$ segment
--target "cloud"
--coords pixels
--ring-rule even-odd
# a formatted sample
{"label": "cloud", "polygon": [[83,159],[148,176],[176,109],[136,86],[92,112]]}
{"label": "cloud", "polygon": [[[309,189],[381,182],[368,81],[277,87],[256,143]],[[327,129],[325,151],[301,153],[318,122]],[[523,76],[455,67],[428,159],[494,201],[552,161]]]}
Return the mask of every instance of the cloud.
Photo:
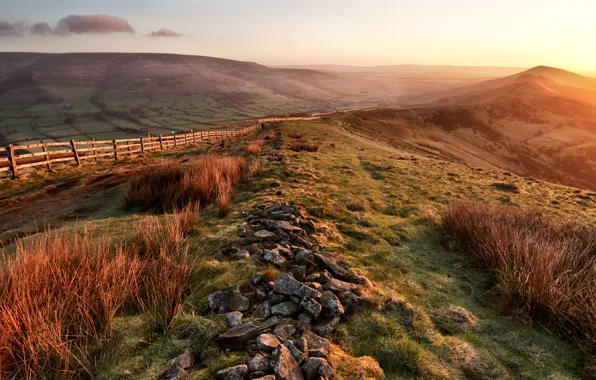
{"label": "cloud", "polygon": [[[125,20],[114,16],[106,15],[68,15],[58,21],[57,26],[53,27],[48,22],[39,22],[32,25],[19,22],[15,23],[0,21],[0,37],[21,37],[26,35],[45,36],[69,36],[73,34],[96,34],[119,33],[135,33],[134,28]],[[167,29],[163,29],[155,33],[164,33],[155,35],[158,36],[164,35],[173,36],[179,34]]]}
{"label": "cloud", "polygon": [[31,26],[30,30],[31,34],[38,35],[44,35],[42,36],[50,35],[54,33],[54,31],[51,26],[47,23],[43,22],[39,22]]}
{"label": "cloud", "polygon": [[180,37],[183,35],[182,34],[166,28],[159,29],[161,30],[151,32],[149,35],[151,37]]}
{"label": "cloud", "polygon": [[24,32],[24,28],[22,24],[20,23],[16,23],[4,22],[0,21],[0,37],[18,37],[22,36]]}
{"label": "cloud", "polygon": [[54,34],[65,35],[72,33],[77,34],[103,34],[115,32],[120,33],[134,33],[135,31],[131,25],[125,20],[114,16],[106,15],[70,15],[63,18],[58,22],[58,26],[54,30]]}

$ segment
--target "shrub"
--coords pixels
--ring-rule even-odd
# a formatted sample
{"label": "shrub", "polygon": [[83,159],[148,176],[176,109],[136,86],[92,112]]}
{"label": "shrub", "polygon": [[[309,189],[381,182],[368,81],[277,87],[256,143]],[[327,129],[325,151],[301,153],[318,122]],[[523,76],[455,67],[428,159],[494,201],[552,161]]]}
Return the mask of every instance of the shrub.
{"label": "shrub", "polygon": [[596,227],[576,225],[561,222],[532,210],[526,210],[500,205],[490,205],[465,201],[454,204],[444,211],[439,223],[444,233],[457,247],[495,274],[500,292],[512,303],[527,311],[534,319],[545,322],[586,343],[592,348],[596,347],[596,272],[593,268],[596,264]]}
{"label": "shrub", "polygon": [[293,132],[289,132],[288,135],[291,138],[299,139],[303,137],[303,135],[299,133]]}
{"label": "shrub", "polygon": [[[40,378],[70,375],[78,377],[83,374],[91,375],[90,367],[93,363],[88,358],[88,347],[110,336],[113,318],[121,311],[135,312],[148,311],[158,328],[165,332],[171,328],[182,307],[182,297],[187,285],[192,266],[182,242],[185,237],[184,230],[198,214],[198,209],[193,206],[168,216],[163,224],[154,215],[140,221],[137,227],[138,235],[133,243],[126,246],[114,243],[105,233],[93,237],[86,231],[80,231],[40,234],[20,240],[16,243],[16,252],[1,251],[3,261],[0,276],[0,378]],[[158,241],[151,233],[164,238]]]}
{"label": "shrub", "polygon": [[264,145],[265,144],[265,140],[263,139],[259,139],[254,141],[247,145],[246,152],[250,154],[255,154],[259,152]]}
{"label": "shrub", "polygon": [[272,140],[276,138],[276,133],[273,131],[270,132],[264,136],[264,139],[267,140]]}
{"label": "shrub", "polygon": [[231,197],[234,187],[241,182],[258,173],[261,165],[256,161],[249,163],[243,158],[223,156],[219,157],[207,155],[186,166],[172,162],[167,162],[147,168],[132,180],[125,196],[127,207],[139,206],[146,210],[158,211],[162,212],[184,207],[189,204],[199,202],[202,206],[216,201],[221,206],[220,213],[227,213],[224,209]]}
{"label": "shrub", "polygon": [[319,148],[319,145],[317,144],[300,141],[296,140],[298,141],[291,142],[290,149],[294,151],[300,151],[317,152]]}

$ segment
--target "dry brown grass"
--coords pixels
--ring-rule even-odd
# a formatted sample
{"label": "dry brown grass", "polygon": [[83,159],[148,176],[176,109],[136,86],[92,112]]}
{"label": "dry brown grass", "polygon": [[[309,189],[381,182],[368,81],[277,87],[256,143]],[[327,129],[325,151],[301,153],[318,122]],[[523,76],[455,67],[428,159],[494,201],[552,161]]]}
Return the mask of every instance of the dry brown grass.
{"label": "dry brown grass", "polygon": [[276,138],[276,134],[275,131],[272,131],[270,132],[264,136],[264,139],[267,140],[272,140]]}
{"label": "dry brown grass", "polygon": [[113,318],[126,307],[126,312],[148,312],[157,327],[165,331],[171,327],[182,306],[182,295],[186,289],[192,265],[182,244],[189,225],[198,218],[198,208],[191,206],[181,212],[166,216],[165,224],[152,215],[137,224],[137,243],[125,245],[115,243],[105,234],[93,236],[86,231],[52,233],[48,232],[20,240],[16,245],[16,252],[2,251],[2,264],[0,277],[0,378],[12,378],[79,377],[84,374],[91,375],[93,364],[88,355],[88,347],[110,337]]}
{"label": "dry brown grass", "polygon": [[290,138],[299,139],[303,137],[305,135],[295,132],[289,132],[288,135]]}
{"label": "dry brown grass", "polygon": [[551,217],[539,213],[501,205],[490,205],[464,201],[452,205],[443,214],[440,223],[443,230],[456,246],[495,274],[500,291],[510,303],[519,307],[535,320],[549,324],[594,349],[596,345],[596,262],[596,229],[591,226],[573,225],[556,221]]}
{"label": "dry brown grass", "polygon": [[258,139],[248,144],[247,149],[246,147],[246,152],[250,154],[257,154],[265,144],[265,140],[263,139]]}
{"label": "dry brown grass", "polygon": [[237,157],[205,155],[191,164],[184,166],[174,162],[168,162],[147,168],[138,176],[132,180],[126,195],[126,202],[128,207],[139,206],[146,210],[161,211],[167,211],[198,202],[202,205],[217,202],[220,207],[220,214],[225,215],[235,186],[258,173],[260,169],[260,165],[258,161],[247,162],[244,158]]}
{"label": "dry brown grass", "polygon": [[293,142],[292,142],[290,146],[290,149],[294,151],[300,151],[317,152],[319,148],[319,144],[304,142],[306,141],[297,140]]}

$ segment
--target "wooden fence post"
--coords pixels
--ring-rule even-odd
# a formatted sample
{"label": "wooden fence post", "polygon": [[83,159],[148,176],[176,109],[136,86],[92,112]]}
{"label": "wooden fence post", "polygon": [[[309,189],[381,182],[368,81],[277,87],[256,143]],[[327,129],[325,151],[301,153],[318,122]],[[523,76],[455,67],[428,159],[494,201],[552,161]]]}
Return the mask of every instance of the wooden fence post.
{"label": "wooden fence post", "polygon": [[200,141],[203,141],[203,132],[201,129],[200,134]]}
{"label": "wooden fence post", "polygon": [[73,151],[74,157],[76,161],[79,166],[81,165],[81,163],[76,146],[75,140],[71,139],[71,144]]}
{"label": "wooden fence post", "polygon": [[141,136],[140,140],[141,144],[141,154],[143,154],[144,156],[145,152],[144,144],[144,140]]}
{"label": "wooden fence post", "polygon": [[45,141],[41,141],[42,145],[43,152],[45,152],[46,159],[47,169],[51,171],[51,165],[50,154],[49,152],[46,144]]}
{"label": "wooden fence post", "polygon": [[192,131],[193,143],[196,143],[196,132],[194,130]]}
{"label": "wooden fence post", "polygon": [[14,147],[13,144],[9,144],[9,152],[11,163],[12,175],[13,173],[13,179],[18,178],[18,168],[16,158],[14,151]]}
{"label": "wooden fence post", "polygon": [[115,160],[117,161],[119,160],[118,149],[117,143],[116,139],[113,140],[114,154]]}
{"label": "wooden fence post", "polygon": [[160,133],[159,138],[160,150],[163,150],[163,143],[162,136]]}
{"label": "wooden fence post", "polygon": [[174,147],[177,147],[177,139],[178,141],[176,134],[172,135],[174,136]]}
{"label": "wooden fence post", "polygon": [[95,138],[92,139],[93,143],[93,149],[96,163],[98,161],[98,157],[97,146]]}

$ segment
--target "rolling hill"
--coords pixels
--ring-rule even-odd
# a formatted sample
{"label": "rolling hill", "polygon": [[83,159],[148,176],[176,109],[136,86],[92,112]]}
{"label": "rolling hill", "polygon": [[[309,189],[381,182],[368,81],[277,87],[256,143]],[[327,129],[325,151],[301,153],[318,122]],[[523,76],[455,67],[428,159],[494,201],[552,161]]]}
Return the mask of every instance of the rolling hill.
{"label": "rolling hill", "polygon": [[433,155],[484,168],[499,169],[568,185],[595,190],[596,170],[596,87],[593,79],[557,69],[538,67],[515,75],[453,90],[441,100],[410,109],[346,113],[341,121],[347,128],[361,135],[385,141],[390,144],[404,146]]}

